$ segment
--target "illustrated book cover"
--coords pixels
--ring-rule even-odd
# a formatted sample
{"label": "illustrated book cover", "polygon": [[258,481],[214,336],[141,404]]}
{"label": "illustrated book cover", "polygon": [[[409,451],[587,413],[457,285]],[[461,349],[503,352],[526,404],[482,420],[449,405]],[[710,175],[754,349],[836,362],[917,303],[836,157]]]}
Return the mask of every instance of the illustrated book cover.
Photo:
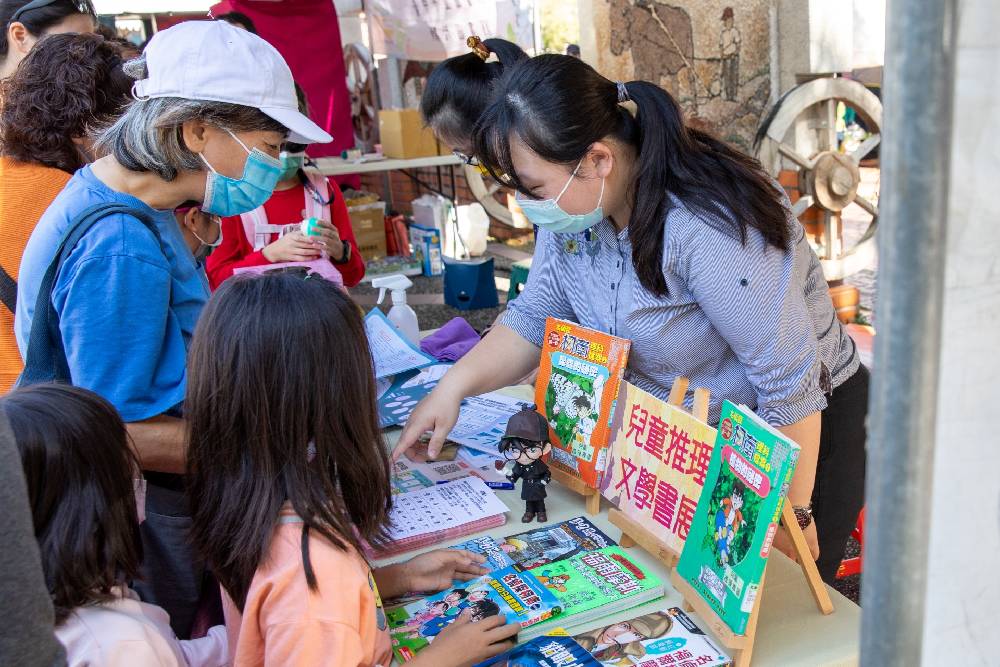
{"label": "illustrated book cover", "polygon": [[530,628],[559,615],[561,610],[559,600],[529,572],[520,572],[512,568],[506,568],[414,602],[387,610],[386,614],[395,654],[400,661],[407,661],[432,642],[436,636],[465,610],[469,608],[473,622],[492,616],[502,615],[508,623],[517,622],[525,629],[518,635],[524,640],[541,633]]}
{"label": "illustrated book cover", "polygon": [[573,474],[593,488],[598,488],[607,463],[606,454],[610,436],[610,424],[631,345],[630,341],[554,318],[548,318],[542,347],[539,371],[535,389],[536,409],[543,413],[549,423],[552,448],[549,463]]}
{"label": "illustrated book cover", "polygon": [[726,401],[723,405],[716,440],[705,483],[676,572],[689,583],[736,634],[744,634],[752,611],[774,536],[778,528],[784,500],[794,472],[800,449],[798,445],[767,424],[749,409]]}

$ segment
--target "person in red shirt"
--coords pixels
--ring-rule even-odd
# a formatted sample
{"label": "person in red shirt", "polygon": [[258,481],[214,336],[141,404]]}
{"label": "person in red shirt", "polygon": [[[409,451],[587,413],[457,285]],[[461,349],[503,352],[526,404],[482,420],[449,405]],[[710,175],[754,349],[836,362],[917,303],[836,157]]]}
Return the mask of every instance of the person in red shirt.
{"label": "person in red shirt", "polygon": [[[304,167],[306,145],[285,142],[281,156],[285,171],[273,194],[264,205],[248,213],[222,219],[222,243],[206,259],[206,270],[212,290],[216,289],[239,268],[291,262],[305,263],[319,260],[325,256],[340,273],[347,288],[357,285],[365,275],[365,264],[356,243],[345,201],[338,185],[315,171]],[[285,226],[301,222],[305,218],[320,219],[321,236],[307,236],[298,231],[281,234]],[[308,115],[304,96],[298,87],[300,111]]]}

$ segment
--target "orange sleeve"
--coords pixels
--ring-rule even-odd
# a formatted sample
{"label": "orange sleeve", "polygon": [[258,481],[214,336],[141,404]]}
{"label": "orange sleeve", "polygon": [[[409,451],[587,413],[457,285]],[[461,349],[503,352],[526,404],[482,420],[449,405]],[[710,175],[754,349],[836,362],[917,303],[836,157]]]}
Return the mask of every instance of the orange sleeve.
{"label": "orange sleeve", "polygon": [[313,667],[317,665],[335,665],[339,667],[373,667],[367,663],[366,650],[361,636],[357,629],[342,623],[320,620],[303,621],[279,624],[266,628],[264,664],[288,667]]}

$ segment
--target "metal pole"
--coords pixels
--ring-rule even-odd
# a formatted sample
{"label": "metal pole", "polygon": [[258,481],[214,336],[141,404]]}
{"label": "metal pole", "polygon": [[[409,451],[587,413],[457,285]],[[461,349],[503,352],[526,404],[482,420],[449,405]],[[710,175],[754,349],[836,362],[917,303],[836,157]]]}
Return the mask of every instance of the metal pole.
{"label": "metal pole", "polygon": [[889,0],[887,9],[880,219],[878,234],[880,254],[878,333],[875,344],[875,369],[870,405],[866,515],[862,596],[861,665],[921,665],[928,545],[938,385],[952,110],[956,12],[956,0]]}

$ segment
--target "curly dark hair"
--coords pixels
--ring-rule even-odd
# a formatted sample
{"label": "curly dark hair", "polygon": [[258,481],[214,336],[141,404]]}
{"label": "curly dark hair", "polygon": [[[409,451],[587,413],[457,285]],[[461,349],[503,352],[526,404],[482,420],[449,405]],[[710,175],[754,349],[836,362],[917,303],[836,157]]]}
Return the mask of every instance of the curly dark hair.
{"label": "curly dark hair", "polygon": [[91,129],[103,126],[113,121],[131,100],[132,79],[122,71],[122,60],[117,46],[95,34],[57,34],[42,39],[20,64],[13,75],[0,82],[0,99],[4,100],[0,113],[0,154],[23,162],[38,163],[73,173],[86,162],[72,139],[88,136]]}

